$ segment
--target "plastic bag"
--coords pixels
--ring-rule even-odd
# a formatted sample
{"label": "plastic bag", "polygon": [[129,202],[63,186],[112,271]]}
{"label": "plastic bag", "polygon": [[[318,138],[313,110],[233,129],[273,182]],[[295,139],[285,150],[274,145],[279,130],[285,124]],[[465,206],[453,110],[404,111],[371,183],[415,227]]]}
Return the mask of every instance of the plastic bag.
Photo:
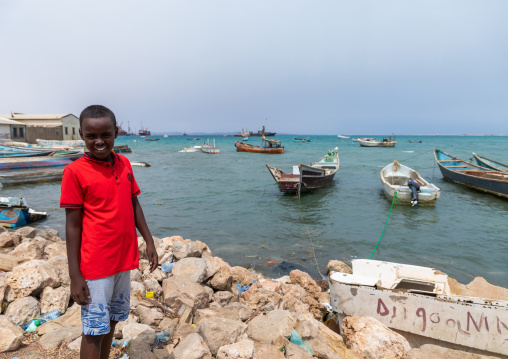
{"label": "plastic bag", "polygon": [[302,340],[302,339],[299,335],[294,329],[291,334],[290,341],[291,342],[297,345],[306,350],[309,354],[313,356],[314,354],[313,350],[310,344]]}

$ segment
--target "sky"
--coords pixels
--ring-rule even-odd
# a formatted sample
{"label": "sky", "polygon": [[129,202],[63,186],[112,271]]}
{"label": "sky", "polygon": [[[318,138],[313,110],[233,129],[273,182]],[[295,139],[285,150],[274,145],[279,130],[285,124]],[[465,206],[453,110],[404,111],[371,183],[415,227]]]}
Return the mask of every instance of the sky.
{"label": "sky", "polygon": [[136,131],[143,126],[155,132],[235,132],[244,129],[256,131],[265,125],[267,131],[297,134],[508,134],[508,1],[504,0],[307,0],[224,0],[162,1],[102,0],[74,1],[52,0],[0,0],[0,114],[19,113],[72,113],[77,116],[89,104],[102,104],[114,111],[118,121]]}

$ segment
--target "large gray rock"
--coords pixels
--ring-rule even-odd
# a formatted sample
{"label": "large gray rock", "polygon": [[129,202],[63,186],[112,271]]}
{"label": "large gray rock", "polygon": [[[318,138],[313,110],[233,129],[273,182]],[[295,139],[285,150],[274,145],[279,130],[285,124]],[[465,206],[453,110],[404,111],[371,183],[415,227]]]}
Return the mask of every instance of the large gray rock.
{"label": "large gray rock", "polygon": [[24,337],[23,332],[19,327],[14,324],[4,315],[0,315],[0,353],[8,351],[16,350],[21,344]]}
{"label": "large gray rock", "polygon": [[201,321],[207,318],[218,317],[224,318],[237,321],[241,321],[240,315],[241,307],[214,307],[216,308],[211,308],[197,309],[195,313],[194,319],[194,323],[197,324]]}
{"label": "large gray rock", "polygon": [[274,345],[256,342],[257,343],[254,343],[255,354],[254,358],[264,358],[277,359],[281,359],[285,358],[284,354]]}
{"label": "large gray rock", "polygon": [[62,286],[70,287],[70,280],[68,266],[68,260],[66,255],[60,255],[50,258],[47,262],[48,264],[57,274]]}
{"label": "large gray rock", "polygon": [[37,236],[39,236],[45,238],[45,239],[55,241],[54,238],[54,237],[58,237],[58,231],[54,229],[44,229],[38,232],[37,231]]}
{"label": "large gray rock", "polygon": [[204,281],[206,274],[206,261],[201,258],[196,258],[190,257],[188,258],[184,258],[174,264],[172,272],[173,276],[178,276],[197,283],[201,283]]}
{"label": "large gray rock", "polygon": [[69,304],[70,296],[70,287],[61,287],[54,289],[50,287],[46,287],[42,292],[40,297],[41,313],[44,314],[49,312],[55,309],[59,310],[61,314],[65,313]]}
{"label": "large gray rock", "polygon": [[222,291],[230,289],[233,283],[230,266],[225,263],[210,280],[208,284],[212,288],[217,291]]}
{"label": "large gray rock", "polygon": [[26,260],[41,259],[43,253],[40,247],[33,239],[29,241],[23,242],[16,247],[13,251],[8,253],[19,258],[22,260]]}
{"label": "large gray rock", "polygon": [[172,352],[169,357],[171,359],[211,359],[212,357],[211,352],[206,343],[200,335],[196,333],[192,333],[185,337]]}
{"label": "large gray rock", "polygon": [[414,348],[409,351],[402,359],[466,359],[495,359],[499,357],[482,355],[478,354],[470,353],[463,351],[450,349],[434,345],[429,344],[425,344],[418,348]]}
{"label": "large gray rock", "polygon": [[[217,353],[217,359],[252,359],[255,357],[254,344],[253,340],[244,339],[236,343],[227,345],[220,347]],[[283,354],[281,358],[284,358]]]}
{"label": "large gray rock", "polygon": [[251,309],[245,304],[243,303],[235,302],[225,306],[228,307],[232,307],[238,309],[239,313],[239,319],[244,322],[249,319],[252,315],[253,313]]}
{"label": "large gray rock", "polygon": [[242,298],[246,298],[246,304],[253,310],[257,310],[263,312],[267,312],[272,311],[281,307],[282,301],[282,297],[278,294],[264,288],[252,288],[242,294]]}
{"label": "large gray rock", "polygon": [[292,331],[296,325],[296,321],[289,311],[281,310],[274,310],[263,315],[259,315],[250,321],[248,325],[247,334],[252,338],[260,342],[268,344],[273,344],[274,340],[280,336],[287,338],[290,338]]}
{"label": "large gray rock", "polygon": [[231,292],[227,291],[220,291],[213,293],[212,298],[213,301],[221,305],[221,306],[225,306],[233,302],[237,302],[238,301],[238,297],[232,294]]}
{"label": "large gray rock", "polygon": [[348,348],[352,349],[368,358],[377,359],[391,359],[402,358],[411,348],[407,340],[399,334],[391,330],[386,326],[374,318],[363,316],[357,317],[348,317],[344,319],[342,325],[343,337]]}
{"label": "large gray rock", "polygon": [[122,331],[124,326],[128,324],[137,323],[139,323],[139,317],[130,313],[126,321],[122,321],[117,323],[114,330],[114,338],[117,339],[121,339],[123,336]]}
{"label": "large gray rock", "polygon": [[155,342],[156,335],[155,330],[150,327],[149,325],[137,323],[131,323],[133,324],[128,324],[123,327],[122,332],[124,340],[128,340],[137,338],[141,340],[150,345]]}
{"label": "large gray rock", "polygon": [[6,278],[9,287],[8,300],[10,301],[27,296],[31,294],[38,295],[44,288],[49,286],[54,288],[60,285],[60,279],[55,271],[46,261],[40,260],[33,260],[14,267],[12,272],[7,273]]}
{"label": "large gray rock", "polygon": [[5,231],[4,232],[0,232],[0,248],[6,248],[16,246],[20,243],[20,239],[19,235],[16,234],[11,232]]}
{"label": "large gray rock", "polygon": [[172,245],[174,257],[178,260],[189,257],[201,257],[203,251],[202,246],[198,243],[193,241],[187,240],[181,241],[174,241]]}
{"label": "large gray rock", "polygon": [[313,358],[313,356],[309,354],[306,350],[295,344],[290,342],[286,346],[285,350],[286,354],[286,358],[295,359],[309,359]]}
{"label": "large gray rock", "polygon": [[51,332],[46,334],[41,337],[39,342],[42,347],[47,350],[52,350],[58,347],[64,342],[70,342],[76,339],[81,336],[82,332],[82,327],[66,327],[64,328],[57,329]]}
{"label": "large gray rock", "polygon": [[13,232],[21,238],[34,238],[36,233],[36,232],[35,228],[29,226],[25,226],[15,230],[17,231]]}
{"label": "large gray rock", "polygon": [[35,298],[31,296],[27,296],[16,300],[10,304],[5,312],[5,316],[14,324],[21,326],[25,325],[31,320],[40,315],[40,307],[39,303]]}
{"label": "large gray rock", "polygon": [[138,315],[140,321],[142,324],[146,324],[152,326],[156,326],[164,319],[164,315],[154,307],[148,307],[141,304],[136,307],[135,313]]}
{"label": "large gray rock", "polygon": [[202,320],[198,326],[198,332],[204,340],[213,355],[217,354],[218,350],[221,346],[235,343],[240,340],[247,329],[247,325],[242,322],[223,318],[213,317]]}
{"label": "large gray rock", "polygon": [[141,338],[137,338],[130,341],[128,349],[129,359],[157,359],[156,355],[150,350],[150,344],[145,342]]}
{"label": "large gray rock", "polygon": [[183,278],[174,276],[164,280],[163,283],[164,300],[165,304],[169,306],[175,310],[179,310],[182,304],[184,304],[194,309],[193,310],[207,307],[210,298],[208,292],[204,287],[197,283],[191,282]]}

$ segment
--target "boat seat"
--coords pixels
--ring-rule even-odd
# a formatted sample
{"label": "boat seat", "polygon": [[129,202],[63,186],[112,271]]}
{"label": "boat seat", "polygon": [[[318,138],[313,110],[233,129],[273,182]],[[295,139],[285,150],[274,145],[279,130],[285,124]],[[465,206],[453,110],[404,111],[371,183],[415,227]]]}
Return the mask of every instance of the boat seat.
{"label": "boat seat", "polygon": [[299,166],[293,166],[293,175],[300,175],[300,173]]}
{"label": "boat seat", "polygon": [[459,165],[455,165],[457,166],[443,166],[446,168],[469,168],[469,166],[465,166],[461,165],[463,166]]}

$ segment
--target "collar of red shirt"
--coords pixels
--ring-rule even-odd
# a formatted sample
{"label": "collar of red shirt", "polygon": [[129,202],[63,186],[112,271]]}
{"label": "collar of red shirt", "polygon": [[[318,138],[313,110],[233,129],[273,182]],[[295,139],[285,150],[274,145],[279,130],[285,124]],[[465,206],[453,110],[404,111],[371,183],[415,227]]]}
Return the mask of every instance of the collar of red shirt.
{"label": "collar of red shirt", "polygon": [[[85,160],[86,160],[101,164],[105,166],[109,166],[109,162],[101,161],[94,158],[92,156],[89,152],[85,152],[83,156]],[[123,162],[122,161],[119,155],[113,152],[111,152],[114,157],[114,162],[115,164],[121,162]]]}

